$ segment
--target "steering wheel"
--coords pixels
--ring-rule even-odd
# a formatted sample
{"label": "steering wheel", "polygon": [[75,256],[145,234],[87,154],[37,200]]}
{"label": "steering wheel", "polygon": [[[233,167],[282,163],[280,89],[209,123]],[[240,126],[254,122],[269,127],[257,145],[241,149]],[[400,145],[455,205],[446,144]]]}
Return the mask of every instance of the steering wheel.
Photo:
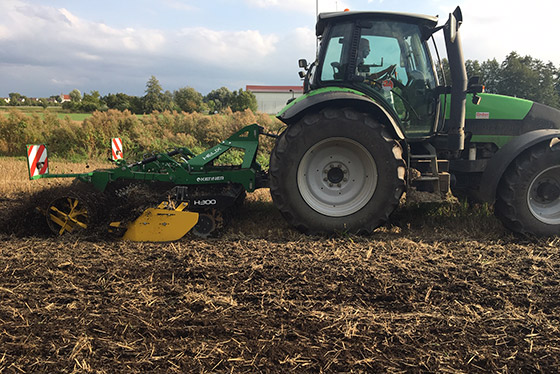
{"label": "steering wheel", "polygon": [[383,80],[390,79],[395,73],[397,65],[393,64],[388,67],[380,72],[369,75],[373,78],[372,80],[376,82],[382,81]]}

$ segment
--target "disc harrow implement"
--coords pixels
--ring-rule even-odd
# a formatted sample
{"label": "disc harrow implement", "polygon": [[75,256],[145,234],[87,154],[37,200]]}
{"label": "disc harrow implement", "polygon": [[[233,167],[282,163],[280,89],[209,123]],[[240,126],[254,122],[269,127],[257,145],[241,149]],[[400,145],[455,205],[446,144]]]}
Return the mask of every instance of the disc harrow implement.
{"label": "disc harrow implement", "polygon": [[[260,135],[276,136],[264,133],[262,127],[255,124],[245,127],[215,146],[198,155],[193,154],[188,148],[183,147],[149,156],[139,161],[128,162],[123,158],[112,158],[115,168],[95,170],[87,173],[61,174],[51,174],[48,170],[47,146],[43,145],[28,145],[29,179],[56,178],[75,178],[79,185],[89,185],[92,192],[82,197],[72,191],[51,201],[47,207],[41,207],[45,214],[49,228],[57,235],[82,232],[101,222],[106,224],[108,230],[125,240],[155,242],[176,241],[192,230],[194,235],[204,238],[216,235],[242,201],[246,193],[268,185],[267,175],[256,161]],[[216,161],[224,154],[232,151],[243,155],[238,164],[224,165]],[[139,209],[130,205],[131,200],[144,208],[141,214],[131,218],[129,214]],[[102,200],[110,202],[105,205]]]}

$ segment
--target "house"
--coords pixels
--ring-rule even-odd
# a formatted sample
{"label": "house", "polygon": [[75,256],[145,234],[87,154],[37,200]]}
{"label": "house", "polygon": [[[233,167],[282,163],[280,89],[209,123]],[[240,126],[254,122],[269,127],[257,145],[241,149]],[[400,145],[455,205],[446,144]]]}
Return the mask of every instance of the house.
{"label": "house", "polygon": [[60,103],[68,102],[71,101],[70,95],[61,94],[60,97]]}
{"label": "house", "polygon": [[303,93],[303,86],[275,86],[253,85],[246,85],[246,91],[252,92],[256,97],[258,106],[258,110],[265,113],[274,114],[278,113],[286,104],[289,99],[300,97]]}
{"label": "house", "polygon": [[0,105],[5,105],[10,103],[10,99],[9,97],[7,98],[0,98]]}

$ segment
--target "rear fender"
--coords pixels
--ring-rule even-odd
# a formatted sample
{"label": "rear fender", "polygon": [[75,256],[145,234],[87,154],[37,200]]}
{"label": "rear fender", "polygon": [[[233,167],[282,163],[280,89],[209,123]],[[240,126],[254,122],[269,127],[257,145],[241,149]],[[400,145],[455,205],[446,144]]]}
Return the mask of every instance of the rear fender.
{"label": "rear fender", "polygon": [[479,192],[475,195],[480,201],[493,203],[496,198],[496,192],[500,181],[507,168],[516,157],[528,149],[540,143],[548,142],[550,146],[560,151],[560,129],[544,129],[528,132],[517,137],[504,146],[490,159],[481,179]]}
{"label": "rear fender", "polygon": [[382,106],[367,96],[355,90],[342,88],[322,88],[308,93],[289,103],[276,117],[289,126],[299,120],[308,113],[319,111],[327,107],[353,107],[365,113],[370,113],[380,121],[393,130],[393,134],[400,140],[404,140],[404,134],[395,118]]}

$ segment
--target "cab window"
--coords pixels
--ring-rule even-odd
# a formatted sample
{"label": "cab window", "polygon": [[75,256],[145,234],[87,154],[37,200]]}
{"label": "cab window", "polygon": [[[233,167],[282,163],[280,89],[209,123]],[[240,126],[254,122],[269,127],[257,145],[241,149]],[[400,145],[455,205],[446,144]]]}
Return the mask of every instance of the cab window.
{"label": "cab window", "polygon": [[[368,91],[385,102],[389,108],[393,110],[400,119],[405,132],[412,137],[429,135],[433,130],[437,112],[437,99],[433,93],[436,86],[436,81],[427,47],[423,40],[418,26],[413,24],[380,21],[373,23],[371,27],[361,29],[360,40],[357,53],[357,67],[356,75],[364,79],[354,79],[364,91]],[[365,45],[364,50],[359,49]]]}
{"label": "cab window", "polygon": [[338,24],[333,29],[328,40],[325,40],[321,43],[326,43],[327,47],[323,64],[321,71],[321,81],[343,81],[346,73],[346,67],[348,66],[351,43],[352,28],[352,24],[347,23],[345,24]]}

